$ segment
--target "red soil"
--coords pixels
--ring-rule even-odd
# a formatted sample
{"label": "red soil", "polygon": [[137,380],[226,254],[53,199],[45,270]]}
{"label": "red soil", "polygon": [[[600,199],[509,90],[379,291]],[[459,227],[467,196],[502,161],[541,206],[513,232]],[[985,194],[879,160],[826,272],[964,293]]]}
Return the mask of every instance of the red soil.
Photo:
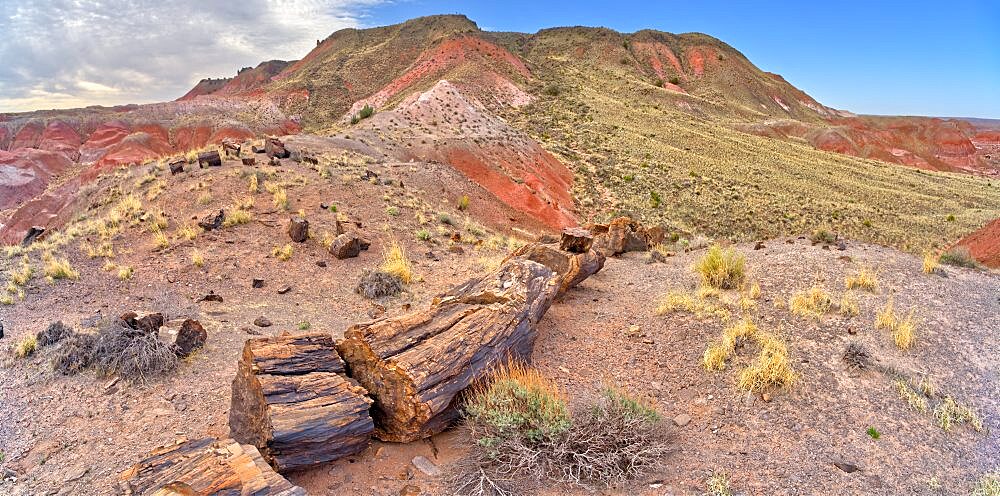
{"label": "red soil", "polygon": [[80,186],[80,178],[76,177],[56,188],[32,199],[17,209],[0,230],[0,245],[20,243],[30,227],[39,225],[48,227],[65,225],[74,215],[76,203],[86,200],[77,194]]}
{"label": "red soil", "polygon": [[197,149],[205,146],[209,141],[209,139],[212,135],[212,128],[208,126],[192,126],[188,127],[181,127],[173,129],[173,136],[172,143],[177,150],[188,150]]}
{"label": "red soil", "polygon": [[42,134],[37,147],[40,149],[63,153],[71,160],[76,161],[79,157],[79,148],[82,142],[80,135],[75,129],[68,124],[60,120],[54,120],[49,122]]}
{"label": "red soil", "polygon": [[176,100],[178,101],[183,101],[192,100],[199,96],[214,94],[225,86],[232,79],[228,78],[222,78],[218,79],[204,79],[198,82],[194,87],[181,97]]}
{"label": "red soil", "polygon": [[73,163],[65,154],[52,151],[27,148],[22,148],[12,152],[0,151],[0,210],[13,207],[32,198],[45,190],[51,178],[72,167]]}
{"label": "red soil", "polygon": [[120,142],[131,133],[130,127],[125,123],[121,121],[112,121],[101,124],[88,138],[83,144],[80,149],[80,161],[84,163],[89,163],[99,161],[106,153],[108,148]]}
{"label": "red soil", "polygon": [[994,268],[1000,268],[1000,218],[998,218],[959,241],[957,245],[967,247],[972,255],[975,258],[986,266]]}
{"label": "red soil", "polygon": [[21,148],[32,148],[36,147],[44,131],[44,127],[39,121],[29,121],[15,134],[11,143],[8,149],[12,151]]}
{"label": "red soil", "polygon": [[695,46],[697,47],[692,47],[687,50],[687,60],[692,72],[696,76],[702,76],[705,70],[706,62],[710,62],[717,59],[717,54],[715,48],[704,46]]}

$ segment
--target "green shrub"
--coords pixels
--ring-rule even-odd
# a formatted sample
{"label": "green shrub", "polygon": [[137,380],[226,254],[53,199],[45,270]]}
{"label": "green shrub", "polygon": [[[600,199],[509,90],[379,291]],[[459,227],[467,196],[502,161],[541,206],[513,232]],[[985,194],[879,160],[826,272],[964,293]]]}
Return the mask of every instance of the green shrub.
{"label": "green shrub", "polygon": [[957,246],[947,251],[940,256],[939,261],[941,263],[954,266],[970,268],[980,268],[981,266],[979,262],[972,256],[968,248],[964,246]]}
{"label": "green shrub", "polygon": [[669,79],[669,82],[674,85],[679,85],[680,81],[680,80],[678,77],[674,76]]}

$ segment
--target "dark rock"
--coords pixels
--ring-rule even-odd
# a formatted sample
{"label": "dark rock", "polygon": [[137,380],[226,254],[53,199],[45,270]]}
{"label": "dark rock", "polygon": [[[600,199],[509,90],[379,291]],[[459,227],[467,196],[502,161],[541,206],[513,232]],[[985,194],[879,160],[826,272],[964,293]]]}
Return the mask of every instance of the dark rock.
{"label": "dark rock", "polygon": [[198,300],[199,302],[203,301],[210,302],[219,302],[219,303],[223,302],[223,298],[219,295],[214,293],[214,290],[210,290],[210,292],[202,297],[202,298]]}
{"label": "dark rock", "polygon": [[550,234],[544,234],[536,237],[536,242],[543,244],[551,244],[559,242],[560,238],[554,235]]}
{"label": "dark rock", "polygon": [[338,235],[330,246],[329,252],[338,259],[343,259],[357,257],[362,249],[362,240],[351,234],[345,234]]}
{"label": "dark rock", "polygon": [[840,461],[836,461],[838,462],[834,462],[834,465],[841,470],[847,473],[853,473],[859,471],[859,467],[853,464]]}
{"label": "dark rock", "polygon": [[253,278],[251,284],[252,288],[261,288],[263,287],[265,282],[264,279],[257,278]]}
{"label": "dark rock", "polygon": [[657,250],[653,250],[649,252],[649,263],[667,263],[668,257],[673,256],[673,252],[664,252]]}
{"label": "dark rock", "polygon": [[188,357],[195,351],[203,347],[207,339],[207,333],[199,321],[188,319],[182,323],[175,340],[175,351],[178,356],[182,358]]}
{"label": "dark rock", "polygon": [[21,247],[26,247],[32,243],[45,233],[46,229],[45,227],[37,226],[31,226],[28,230],[21,242]]}
{"label": "dark rock", "polygon": [[255,319],[253,323],[255,326],[262,327],[269,327],[273,324],[270,320],[263,316],[261,316],[256,319]]}
{"label": "dark rock", "polygon": [[222,165],[222,160],[220,155],[217,150],[211,150],[213,151],[203,152],[198,154],[198,160],[199,168],[212,167],[217,167]]}
{"label": "dark rock", "polygon": [[464,249],[460,246],[456,245],[452,245],[448,247],[448,251],[451,253],[458,254],[462,254],[464,253]]}
{"label": "dark rock", "polygon": [[256,159],[253,157],[245,157],[241,159],[242,164],[246,166],[252,166],[256,164]]}
{"label": "dark rock", "polygon": [[290,220],[288,228],[288,234],[292,241],[300,243],[304,242],[308,239],[309,223],[306,219],[299,217],[295,217]]}
{"label": "dark rock", "polygon": [[584,253],[590,250],[593,242],[593,234],[588,230],[581,228],[567,228],[562,231],[560,245],[560,250],[567,251],[574,253]]}
{"label": "dark rock", "polygon": [[271,157],[268,162],[270,166],[280,166],[281,164],[280,160],[276,157]]}
{"label": "dark rock", "polygon": [[138,329],[137,319],[138,315],[134,312],[128,312],[122,315],[118,318],[120,320],[130,327],[134,329]]}
{"label": "dark rock", "polygon": [[327,267],[327,262],[324,260],[320,260],[316,261],[316,263],[317,266],[323,268]]}
{"label": "dark rock", "polygon": [[268,157],[281,159],[282,158],[290,158],[290,153],[284,146],[283,142],[276,138],[268,137],[265,141],[264,151]]}
{"label": "dark rock", "polygon": [[761,241],[757,241],[754,247],[754,250],[758,250],[766,248],[765,247],[764,243]]}
{"label": "dark rock", "polygon": [[845,241],[841,240],[840,239],[837,243],[837,248],[839,251],[843,251],[847,249],[847,245]]}
{"label": "dark rock", "polygon": [[164,316],[160,313],[153,313],[136,320],[136,328],[141,330],[149,334],[157,334],[164,323]]}
{"label": "dark rock", "polygon": [[251,145],[251,151],[256,154],[265,153],[265,148],[263,147],[259,147],[255,145]]}
{"label": "dark rock", "polygon": [[220,209],[217,213],[212,213],[204,215],[198,223],[198,225],[206,231],[210,231],[221,227],[225,218],[225,211]]}
{"label": "dark rock", "polygon": [[171,175],[176,175],[176,174],[184,172],[184,165],[187,161],[182,158],[172,161],[168,164]]}
{"label": "dark rock", "polygon": [[433,251],[429,251],[425,253],[425,258],[426,258],[433,261],[439,261],[438,257],[436,255]]}
{"label": "dark rock", "polygon": [[0,338],[1,340],[4,336],[4,327],[2,322],[0,322]]}

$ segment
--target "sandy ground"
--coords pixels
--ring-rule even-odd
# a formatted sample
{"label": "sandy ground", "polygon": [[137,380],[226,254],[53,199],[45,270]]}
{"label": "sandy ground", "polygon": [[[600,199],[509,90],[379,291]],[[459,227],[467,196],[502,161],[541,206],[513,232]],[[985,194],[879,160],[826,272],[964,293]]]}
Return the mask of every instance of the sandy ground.
{"label": "sandy ground", "polygon": [[[1000,344],[1000,276],[947,266],[941,275],[922,275],[919,259],[887,248],[849,243],[847,251],[826,250],[795,239],[768,241],[764,250],[741,244],[751,276],[763,289],[752,318],[762,327],[784,335],[800,380],[768,401],[736,391],[736,370],[752,358],[745,352],[724,372],[707,372],[698,364],[708,342],[720,335],[726,324],[685,314],[654,316],[655,300],[670,288],[693,289],[697,281],[690,268],[701,252],[682,254],[660,264],[647,264],[643,253],[609,260],[605,268],[552,307],[540,325],[534,363],[563,386],[576,404],[582,404],[606,384],[651,397],[667,418],[688,415],[691,423],[673,427],[677,445],[661,469],[627,487],[603,491],[615,494],[701,494],[710,474],[727,473],[736,494],[963,494],[1000,459],[1000,444],[996,432],[1000,417]],[[102,263],[70,248],[65,251],[84,276],[78,281],[50,283],[36,277],[24,302],[0,308],[6,334],[0,380],[0,467],[9,477],[0,484],[0,494],[115,494],[118,474],[155,447],[180,439],[226,435],[230,387],[239,351],[252,331],[268,337],[309,322],[309,330],[340,335],[349,324],[367,319],[374,305],[352,291],[363,270],[377,265],[382,247],[395,238],[405,244],[422,280],[409,286],[406,294],[383,302],[390,314],[401,312],[404,304],[424,305],[434,294],[481,272],[504,251],[462,243],[463,253],[449,253],[449,235],[436,231],[431,242],[417,241],[418,213],[445,210],[460,219],[451,199],[478,191],[442,169],[379,165],[383,178],[398,172],[406,188],[357,181],[344,185],[334,180],[357,169],[336,169],[332,181],[320,181],[315,171],[288,164],[308,182],[288,187],[293,210],[305,209],[316,234],[332,228],[334,214],[318,209],[320,202],[337,203],[375,242],[357,259],[338,261],[324,251],[318,238],[296,246],[292,260],[282,263],[269,255],[273,247],[286,242],[287,212],[272,211],[267,193],[257,193],[254,223],[201,235],[190,245],[180,241],[164,252],[152,250],[149,234],[135,227],[118,236],[116,263],[136,266],[133,278],[124,282],[100,270]],[[111,317],[127,311],[163,311],[173,321],[187,316],[200,319],[209,332],[207,347],[166,377],[137,385],[88,374],[66,377],[50,371],[51,349],[43,349],[27,360],[13,360],[5,351],[20,339],[59,319],[77,328],[96,315]],[[443,494],[442,477],[430,477],[415,469],[409,460],[420,454],[439,464],[446,474],[469,440],[459,430],[407,445],[374,442],[365,453],[288,477],[314,494]],[[940,390],[972,406],[983,418],[987,430],[980,434],[963,425],[945,433],[929,414],[914,412],[900,399],[891,380],[878,372],[849,370],[840,357],[851,340],[865,344],[880,361],[918,377],[927,375]],[[845,276],[864,265],[875,268],[881,281],[877,293],[856,292],[862,313],[850,319],[831,314],[819,320],[800,318],[773,304],[818,282],[839,301]],[[169,209],[172,226],[245,192],[245,179],[222,180],[229,167],[192,173],[155,203]],[[873,329],[874,315],[891,294],[899,310],[913,309],[919,321],[916,346],[905,353],[895,348],[887,331]],[[194,205],[196,183],[208,183],[217,204]],[[503,219],[502,208],[483,199],[471,209],[496,209],[483,218]],[[192,244],[207,257],[204,268],[195,268],[189,261]],[[588,489],[559,487],[546,494],[590,494]],[[223,296],[222,303],[195,301],[211,290]],[[848,462],[861,468],[853,473],[841,472],[833,462]],[[261,329],[251,323],[265,315],[274,325]],[[253,276],[267,280],[263,289],[250,288]],[[865,435],[869,426],[882,432],[878,441]],[[399,206],[401,215],[387,215],[386,204]],[[625,332],[638,325],[638,336]]]}

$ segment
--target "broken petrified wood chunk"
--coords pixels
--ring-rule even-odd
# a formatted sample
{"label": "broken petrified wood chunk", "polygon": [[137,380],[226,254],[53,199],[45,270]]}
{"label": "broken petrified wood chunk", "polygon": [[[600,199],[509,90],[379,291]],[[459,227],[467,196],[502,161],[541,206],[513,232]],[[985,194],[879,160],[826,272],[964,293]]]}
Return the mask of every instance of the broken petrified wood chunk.
{"label": "broken petrified wood chunk", "polygon": [[257,160],[253,157],[245,157],[241,159],[243,165],[247,166],[251,166],[255,165],[256,161]]}
{"label": "broken petrified wood chunk", "polygon": [[443,430],[457,418],[459,393],[490,372],[495,363],[512,358],[522,358],[530,354],[536,335],[536,324],[548,309],[558,291],[557,276],[544,265],[525,259],[511,259],[481,279],[473,279],[436,298],[428,308],[400,316],[351,326],[337,347],[353,375],[369,392],[376,401],[372,413],[378,426],[376,436],[385,441],[406,442],[427,437]]}
{"label": "broken petrified wood chunk", "polygon": [[309,223],[306,219],[299,217],[295,217],[290,220],[288,230],[288,234],[292,241],[301,243],[304,242],[308,239],[309,227]]}
{"label": "broken petrified wood chunk", "polygon": [[353,384],[342,375],[345,370],[344,363],[338,355],[330,335],[321,332],[301,335],[251,339],[246,342],[232,387],[232,400],[229,417],[231,433],[236,440],[257,446],[263,455],[277,470],[282,472],[320,464],[363,451],[367,446],[374,428],[369,412],[371,401],[364,389]]}
{"label": "broken petrified wood chunk", "polygon": [[565,228],[561,235],[560,249],[566,251],[577,253],[585,253],[590,250],[593,240],[593,234],[588,230],[581,228]]}
{"label": "broken petrified wood chunk", "polygon": [[227,158],[239,158],[241,150],[241,146],[230,140],[223,140],[222,145],[223,151]]}
{"label": "broken petrified wood chunk", "polygon": [[266,496],[307,496],[305,490],[291,483],[272,469],[264,460],[256,447],[239,443],[232,439],[202,438],[156,449],[147,457],[121,474],[120,478],[132,494],[186,494],[209,495],[224,494]]}
{"label": "broken petrified wood chunk", "polygon": [[369,242],[350,233],[345,233],[336,237],[330,247],[329,252],[338,259],[343,259],[357,257],[362,250],[367,250],[371,246]]}
{"label": "broken petrified wood chunk", "polygon": [[222,166],[222,161],[219,152],[216,150],[211,150],[213,151],[203,152],[198,154],[198,160],[199,168],[211,167],[218,166]]}
{"label": "broken petrified wood chunk", "polygon": [[202,216],[202,218],[197,224],[206,231],[210,231],[221,227],[225,219],[225,211],[220,209],[217,213],[210,213]]}
{"label": "broken petrified wood chunk", "polygon": [[28,246],[44,234],[47,228],[40,226],[31,226],[26,233],[22,240],[21,245],[23,248]]}
{"label": "broken petrified wood chunk", "polygon": [[584,253],[573,253],[559,249],[556,244],[542,244],[535,243],[522,246],[511,254],[507,259],[522,258],[534,261],[546,266],[559,276],[559,293],[562,294],[602,269],[606,260],[605,255],[595,250],[590,250]]}
{"label": "broken petrified wood chunk", "polygon": [[176,174],[184,172],[184,165],[187,161],[183,158],[179,158],[172,161],[168,164],[171,175],[176,175]]}
{"label": "broken petrified wood chunk", "polygon": [[203,326],[198,321],[190,319],[186,319],[182,324],[175,339],[175,351],[178,356],[182,358],[188,357],[195,351],[203,347],[207,339],[207,333]]}
{"label": "broken petrified wood chunk", "polygon": [[620,217],[605,225],[596,224],[587,227],[594,235],[594,248],[608,256],[612,256],[631,251],[647,251],[657,244],[662,243],[666,233],[662,227],[656,226],[645,228],[636,221],[628,217]]}
{"label": "broken petrified wood chunk", "polygon": [[270,137],[265,138],[265,144],[264,149],[267,156],[273,158],[280,158],[278,159],[288,158],[290,155],[289,151],[285,148],[283,142],[276,138]]}

